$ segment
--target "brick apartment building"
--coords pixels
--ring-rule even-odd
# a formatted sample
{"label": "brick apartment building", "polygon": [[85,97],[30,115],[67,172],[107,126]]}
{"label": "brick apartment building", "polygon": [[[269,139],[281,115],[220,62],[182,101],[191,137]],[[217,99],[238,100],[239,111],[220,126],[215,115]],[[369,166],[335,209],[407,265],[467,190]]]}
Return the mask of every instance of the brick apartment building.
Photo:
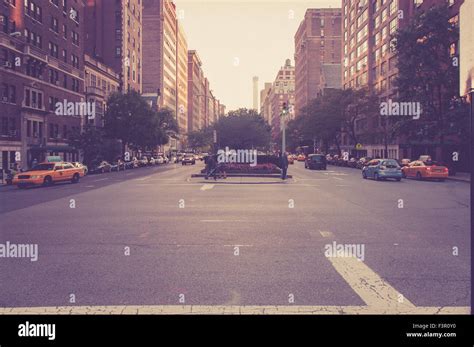
{"label": "brick apartment building", "polygon": [[[423,11],[428,9],[432,6],[441,4],[447,0],[360,0],[354,1],[342,0],[342,11],[343,21],[342,26],[343,34],[342,49],[343,53],[342,64],[342,74],[343,88],[365,88],[377,94],[382,101],[395,97],[396,93],[394,82],[397,76],[397,57],[393,47],[393,36],[399,28],[406,26],[417,11]],[[421,154],[428,153],[436,157],[437,149],[430,145],[408,145],[403,137],[391,139],[388,145],[388,152],[385,154],[383,123],[380,116],[373,118],[362,116],[356,121],[355,129],[363,148],[356,153],[360,155],[367,155],[372,157],[407,158],[416,158]],[[458,22],[459,7],[464,0],[448,0],[451,20],[454,24]],[[354,143],[348,135],[343,133],[340,146],[345,150],[354,151]],[[457,43],[454,44],[451,54],[458,54]]]}
{"label": "brick apartment building", "polygon": [[188,102],[188,132],[196,131],[202,129],[204,126],[204,117],[203,113],[204,107],[204,100],[200,95],[204,95],[203,86],[203,78],[202,63],[197,52],[194,50],[188,50]]}
{"label": "brick apartment building", "polygon": [[296,80],[295,99],[295,107],[296,117],[300,114],[302,110],[310,101],[316,97],[320,87],[321,78],[320,73],[322,64],[339,64],[341,60],[341,9],[308,9],[295,35],[295,76]]}
{"label": "brick apartment building", "polygon": [[142,93],[143,63],[143,31],[142,22],[143,18],[142,0],[86,0],[85,21],[85,51],[91,58],[95,59],[112,68],[120,75],[121,83],[120,91],[125,92],[133,90]]}
{"label": "brick apartment building", "polygon": [[0,2],[0,123],[0,163],[3,170],[17,165],[24,169],[30,168],[35,158],[39,163],[49,155],[59,155],[65,160],[73,161],[78,159],[78,153],[72,148],[68,146],[67,139],[71,131],[79,130],[84,120],[80,114],[75,113],[70,115],[56,114],[56,102],[83,102],[84,66],[83,52],[84,42],[84,1],[42,0],[9,0]]}

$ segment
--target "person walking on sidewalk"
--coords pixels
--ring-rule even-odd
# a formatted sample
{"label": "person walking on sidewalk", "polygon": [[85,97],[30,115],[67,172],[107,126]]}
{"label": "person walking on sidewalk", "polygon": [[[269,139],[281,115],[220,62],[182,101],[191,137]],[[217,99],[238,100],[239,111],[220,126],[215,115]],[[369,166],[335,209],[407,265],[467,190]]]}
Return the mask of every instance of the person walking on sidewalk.
{"label": "person walking on sidewalk", "polygon": [[207,159],[207,170],[205,179],[207,180],[209,177],[213,175],[215,180],[217,179],[216,174],[217,167],[216,162],[215,158],[214,160],[214,155],[210,155]]}
{"label": "person walking on sidewalk", "polygon": [[286,180],[287,176],[287,169],[289,164],[288,159],[288,154],[285,152],[283,152],[280,159],[281,161],[281,166],[282,174],[281,176],[282,180]]}

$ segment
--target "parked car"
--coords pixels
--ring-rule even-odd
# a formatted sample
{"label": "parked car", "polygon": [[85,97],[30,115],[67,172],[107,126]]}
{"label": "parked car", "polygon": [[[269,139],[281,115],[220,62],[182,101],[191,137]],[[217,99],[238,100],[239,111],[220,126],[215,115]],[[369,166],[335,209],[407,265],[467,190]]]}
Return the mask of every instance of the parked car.
{"label": "parked car", "polygon": [[290,164],[294,164],[294,160],[292,155],[288,155],[288,163]]}
{"label": "parked car", "polygon": [[356,168],[357,166],[358,159],[354,157],[353,157],[347,162],[347,166],[351,168]]}
{"label": "parked car", "polygon": [[363,157],[361,158],[357,161],[357,163],[356,167],[359,169],[363,169],[364,165],[365,167],[369,161],[373,159],[369,157]]}
{"label": "parked car", "polygon": [[137,166],[135,166],[135,162],[133,161],[125,161],[124,164],[125,169],[133,169]]}
{"label": "parked car", "polygon": [[402,158],[399,162],[399,163],[402,168],[409,165],[412,161],[411,159],[405,158],[403,160]]}
{"label": "parked car", "polygon": [[144,167],[148,165],[148,159],[146,157],[142,157],[142,158],[138,160],[138,163],[139,167]]}
{"label": "parked car", "polygon": [[83,170],[74,166],[72,163],[66,162],[45,162],[35,166],[29,170],[15,175],[12,183],[19,188],[24,188],[28,186],[36,186],[41,185],[48,186],[60,181],[71,181],[71,183],[75,183],[79,182]]}
{"label": "parked car", "polygon": [[111,171],[122,171],[126,169],[126,165],[124,161],[120,160],[118,160],[118,161],[111,164]]}
{"label": "parked car", "polygon": [[305,168],[312,170],[314,169],[321,170],[326,170],[327,168],[327,163],[326,158],[327,157],[322,154],[309,154],[305,161]]}
{"label": "parked car", "polygon": [[85,165],[79,162],[72,162],[72,164],[76,167],[80,169],[82,169],[82,173],[81,177],[85,176],[86,174],[87,176],[88,171],[88,167]]}
{"label": "parked car", "polygon": [[397,161],[393,159],[372,159],[362,170],[362,175],[363,179],[372,178],[377,181],[384,180],[390,178],[401,182],[402,176],[402,172],[400,167]]}
{"label": "parked car", "polygon": [[162,156],[158,156],[155,161],[156,164],[164,164],[164,158]]}
{"label": "parked car", "polygon": [[297,157],[297,161],[303,161],[303,163],[306,159],[306,156],[303,154],[299,154]]}
{"label": "parked car", "polygon": [[448,163],[444,162],[443,163],[439,163],[439,165],[443,166],[448,168],[448,176],[455,176],[457,172],[457,168],[455,164],[452,162]]}
{"label": "parked car", "polygon": [[150,157],[148,163],[149,166],[153,166],[157,164],[156,159],[154,157]]}
{"label": "parked car", "polygon": [[112,167],[111,164],[106,161],[99,161],[101,162],[96,162],[92,163],[90,171],[91,174],[96,174],[101,173],[110,172]]}
{"label": "parked car", "polygon": [[338,158],[336,164],[338,166],[343,167],[347,167],[348,165],[348,161],[350,160],[345,160],[343,156],[339,157]]}
{"label": "parked car", "polygon": [[410,178],[416,178],[417,180],[430,179],[436,179],[440,181],[444,181],[449,175],[449,170],[447,167],[440,165],[433,161],[424,161],[418,160],[411,163],[407,166],[403,167],[402,171],[403,173],[403,177]]}
{"label": "parked car", "polygon": [[182,165],[186,165],[188,164],[195,165],[195,158],[193,154],[185,154],[183,157],[182,161]]}
{"label": "parked car", "polygon": [[420,155],[418,159],[420,161],[427,162],[425,161],[430,161],[430,162],[432,161],[432,157],[429,155]]}

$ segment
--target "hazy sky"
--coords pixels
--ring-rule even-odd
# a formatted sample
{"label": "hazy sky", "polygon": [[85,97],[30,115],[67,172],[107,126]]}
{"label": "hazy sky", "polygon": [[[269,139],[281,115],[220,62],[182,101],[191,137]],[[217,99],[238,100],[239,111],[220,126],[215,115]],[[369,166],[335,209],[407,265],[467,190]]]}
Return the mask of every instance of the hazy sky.
{"label": "hazy sky", "polygon": [[214,96],[227,106],[227,110],[243,107],[251,108],[253,103],[252,84],[252,76],[259,76],[259,90],[263,89],[264,82],[272,82],[275,78],[278,71],[288,57],[294,66],[294,36],[307,8],[337,8],[341,6],[342,0],[315,0],[311,1],[301,0],[286,1],[272,0],[174,0],[177,6],[178,16],[187,36],[188,49],[196,49],[203,63],[204,74],[208,77]]}

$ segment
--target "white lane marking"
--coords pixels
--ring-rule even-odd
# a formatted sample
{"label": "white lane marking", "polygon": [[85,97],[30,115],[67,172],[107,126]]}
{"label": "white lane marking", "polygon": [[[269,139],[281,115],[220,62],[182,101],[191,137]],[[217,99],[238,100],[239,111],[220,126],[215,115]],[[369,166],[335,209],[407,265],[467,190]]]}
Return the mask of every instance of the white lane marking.
{"label": "white lane marking", "polygon": [[200,220],[200,222],[212,223],[215,222],[219,223],[224,222],[244,222],[247,220],[220,220],[217,219],[213,220]]}
{"label": "white lane marking", "polygon": [[213,189],[215,185],[213,184],[205,184],[199,189],[202,191]]}
{"label": "white lane marking", "polygon": [[347,187],[350,185],[334,185],[337,187]]}
{"label": "white lane marking", "polygon": [[400,293],[365,264],[354,257],[327,257],[337,271],[350,286],[368,306],[378,309],[411,310],[416,307]]}
{"label": "white lane marking", "polygon": [[339,306],[335,305],[323,306],[276,305],[259,306],[255,305],[236,306],[222,305],[133,305],[100,306],[63,306],[29,307],[0,307],[0,315],[16,315],[21,314],[25,315],[29,314],[34,315],[47,315],[56,314],[60,315],[83,314],[116,315],[129,314],[195,314],[232,314],[236,315],[243,314],[265,314],[269,315],[282,314],[297,314],[301,315],[332,314],[336,315],[345,314],[409,314],[432,315],[439,314],[443,315],[452,314],[470,314],[470,306],[442,307],[416,307],[409,309],[396,311],[384,309],[380,310],[373,307],[365,306]]}
{"label": "white lane marking", "polygon": [[253,247],[253,245],[249,244],[236,244],[232,245],[224,245],[224,247]]}
{"label": "white lane marking", "polygon": [[333,179],[340,180],[345,180],[343,178],[337,177],[332,177]]}
{"label": "white lane marking", "polygon": [[93,188],[95,186],[91,185],[88,185],[83,187],[89,188]]}
{"label": "white lane marking", "polygon": [[319,231],[322,237],[326,238],[333,237],[333,233],[329,231]]}
{"label": "white lane marking", "polygon": [[140,178],[134,180],[138,181],[144,181],[151,178],[153,176],[147,176],[145,177]]}
{"label": "white lane marking", "polygon": [[97,182],[105,180],[108,180],[110,178],[100,178],[102,179],[98,179],[91,182]]}

